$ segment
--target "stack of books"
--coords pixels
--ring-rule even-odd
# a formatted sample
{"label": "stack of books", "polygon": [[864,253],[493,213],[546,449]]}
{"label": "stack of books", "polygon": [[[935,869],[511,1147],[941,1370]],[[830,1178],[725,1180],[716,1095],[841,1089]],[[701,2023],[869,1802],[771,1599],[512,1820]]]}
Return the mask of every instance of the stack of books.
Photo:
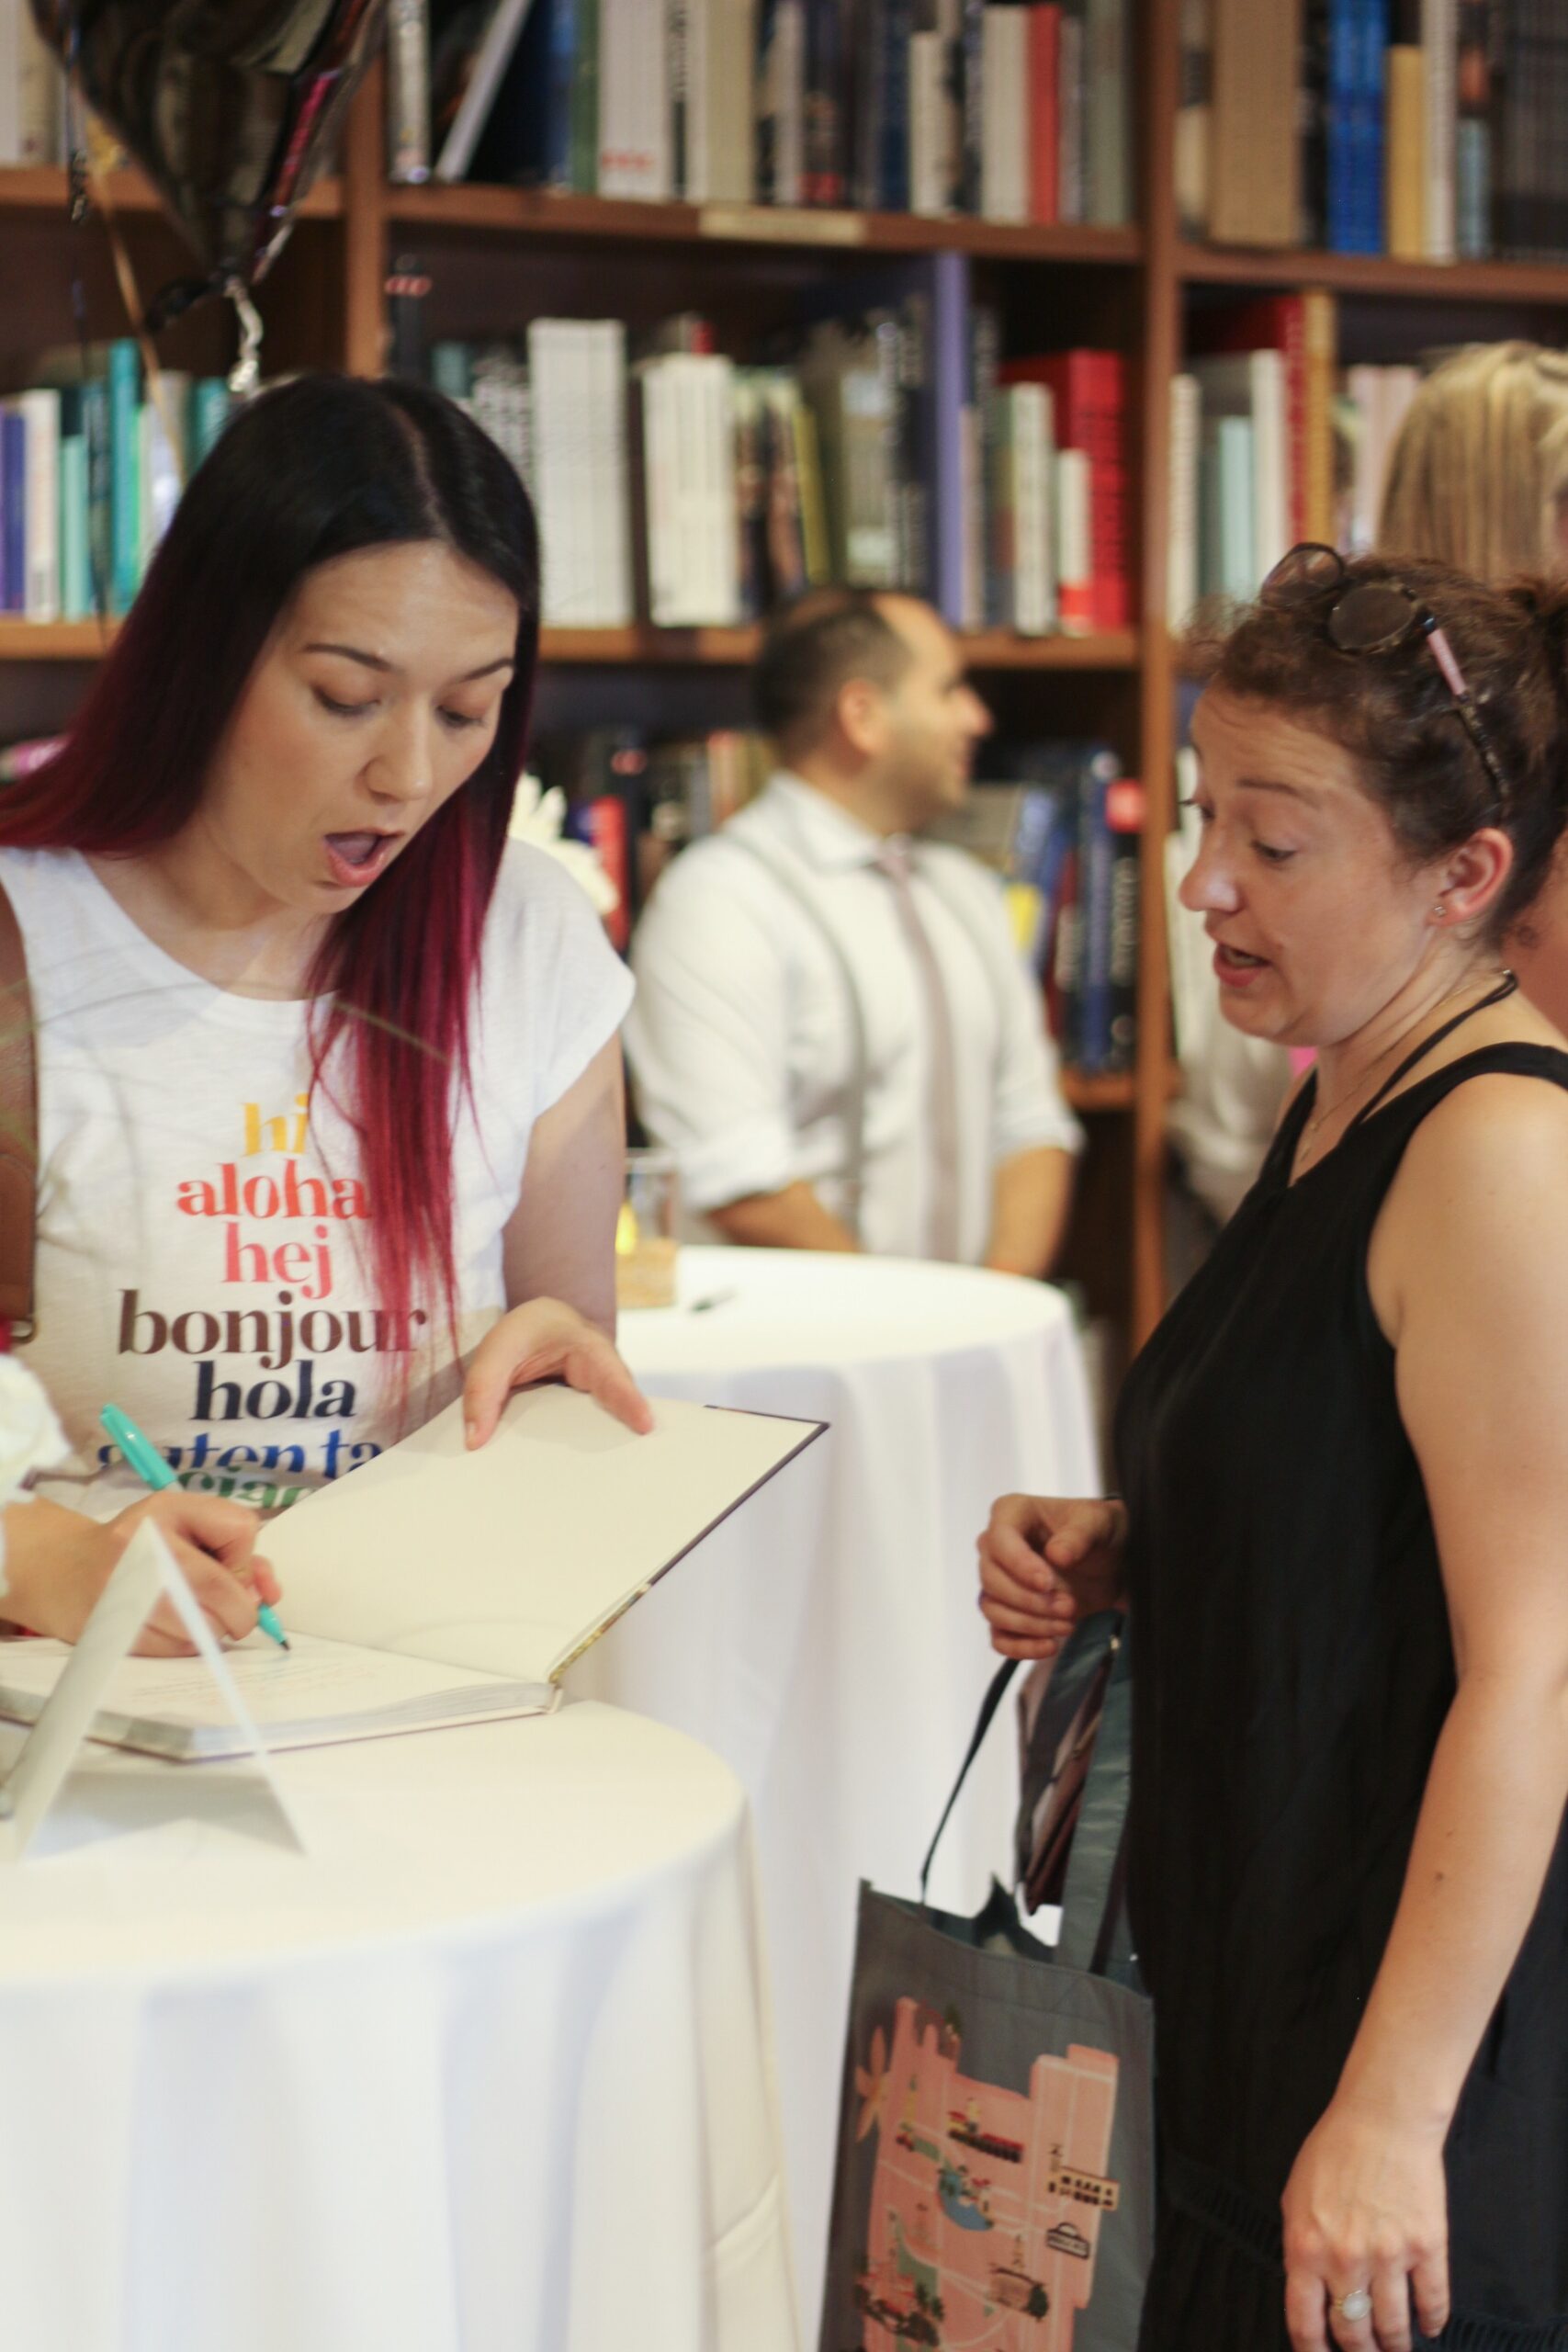
{"label": "stack of books", "polygon": [[1337,367],[1337,308],[1332,295],[1314,290],[1262,298],[1201,315],[1193,331],[1202,348],[1172,384],[1168,616],[1179,628],[1204,596],[1247,599],[1289,546],[1304,539],[1334,545],[1348,555],[1365,552],[1377,542],[1380,510],[1393,447],[1420,377],[1411,365]]}
{"label": "stack of books", "polygon": [[1177,137],[1177,199],[1186,234],[1224,243],[1301,246],[1413,259],[1561,259],[1568,255],[1568,14],[1558,0],[1298,0],[1262,6],[1258,0],[1182,0],[1182,107]]}
{"label": "stack of books", "polygon": [[389,47],[391,151],[400,178],[470,176],[607,197],[972,214],[1005,220],[1122,225],[1133,216],[1129,116],[1129,0],[502,0],[486,6],[398,0]]}
{"label": "stack of books", "polygon": [[928,595],[961,628],[1086,633],[1125,628],[1132,609],[1123,362],[1117,353],[1081,350],[1002,362],[997,315],[969,303],[962,256],[942,255],[882,277],[875,302],[847,307],[810,324],[789,357],[722,354],[711,322],[687,313],[632,343],[620,321],[536,320],[518,343],[438,341],[427,356],[431,380],[467,405],[516,464],[539,505],[544,546],[545,619],[551,627],[727,627],[754,621],[808,586],[834,583]]}
{"label": "stack of books", "polygon": [[9,372],[27,388],[0,400],[0,612],[42,622],[127,612],[177,503],[184,481],[221,432],[230,401],[225,381],[164,370],[154,394],[144,385],[139,345],[130,338],[21,361]]}
{"label": "stack of books", "polygon": [[986,782],[976,783],[961,809],[931,829],[932,835],[972,851],[1005,878],[1017,941],[1044,988],[1048,1021],[1065,1063],[1089,1076],[1130,1071],[1135,1061],[1139,914],[1139,844],[1146,801],[1141,783],[1124,775],[1118,753],[1102,741],[1044,741],[986,746]]}

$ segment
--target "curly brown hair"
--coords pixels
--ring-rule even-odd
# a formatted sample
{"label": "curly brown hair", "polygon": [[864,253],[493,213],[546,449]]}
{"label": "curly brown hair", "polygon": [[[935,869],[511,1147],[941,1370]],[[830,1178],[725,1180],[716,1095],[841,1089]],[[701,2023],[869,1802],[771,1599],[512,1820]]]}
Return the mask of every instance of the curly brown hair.
{"label": "curly brown hair", "polygon": [[[1493,587],[1441,563],[1371,554],[1347,562],[1342,579],[1292,592],[1287,601],[1205,607],[1196,617],[1186,644],[1187,666],[1207,687],[1268,706],[1328,737],[1354,758],[1368,794],[1382,808],[1413,865],[1428,863],[1457,848],[1484,825],[1497,824],[1513,842],[1514,864],[1486,926],[1494,944],[1516,930],[1545,885],[1568,815],[1568,585],[1532,577]],[[1500,810],[1495,787],[1457,713],[1455,702],[1432,651],[1417,633],[1392,650],[1362,654],[1341,651],[1326,634],[1330,610],[1351,583],[1398,582],[1436,616],[1463,674],[1507,788]]]}

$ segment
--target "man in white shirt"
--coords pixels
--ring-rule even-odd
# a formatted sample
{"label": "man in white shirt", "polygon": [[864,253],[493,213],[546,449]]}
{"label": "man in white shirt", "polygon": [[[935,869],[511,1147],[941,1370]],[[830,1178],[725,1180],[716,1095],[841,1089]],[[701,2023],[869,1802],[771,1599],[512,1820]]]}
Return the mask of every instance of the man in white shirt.
{"label": "man in white shirt", "polygon": [[1063,1102],[1039,990],[1015,951],[998,880],[963,851],[910,838],[965,797],[976,744],[991,728],[952,634],[931,607],[908,596],[815,591],[772,625],[755,675],[756,713],[785,763],[757,801],[676,860],[659,883],[633,942],[638,992],[626,1032],[640,1114],[650,1136],[677,1153],[685,1206],[735,1243],[949,1259],[1036,1276],[1051,1268],[1062,1236],[1080,1131]]}

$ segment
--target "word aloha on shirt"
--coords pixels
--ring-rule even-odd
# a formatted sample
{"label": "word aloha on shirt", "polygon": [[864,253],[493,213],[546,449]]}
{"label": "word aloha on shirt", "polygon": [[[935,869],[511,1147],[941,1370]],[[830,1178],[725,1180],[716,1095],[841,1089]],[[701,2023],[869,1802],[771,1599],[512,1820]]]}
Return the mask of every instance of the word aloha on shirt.
{"label": "word aloha on shirt", "polygon": [[[400,1392],[413,1424],[453,1399],[462,1379],[443,1304],[430,1295],[395,1317],[377,1297],[367,1243],[377,1212],[341,1097],[344,1073],[336,1056],[312,1093],[306,1003],[241,997],[214,987],[164,953],[128,917],[78,854],[4,850],[0,873],[24,935],[38,1035],[40,1154],[35,1335],[23,1352],[58,1409],[73,1453],[38,1491],[103,1517],[143,1490],[105,1442],[96,1416],[112,1400],[143,1428],[186,1487],[274,1510],[371,1457],[397,1436]],[[454,1183],[458,1351],[466,1354],[503,1309],[502,1231],[517,1203],[534,1122],[564,1095],[624,1020],[633,987],[580,885],[542,850],[509,843],[487,923],[471,1028],[472,1100],[455,1095]]]}

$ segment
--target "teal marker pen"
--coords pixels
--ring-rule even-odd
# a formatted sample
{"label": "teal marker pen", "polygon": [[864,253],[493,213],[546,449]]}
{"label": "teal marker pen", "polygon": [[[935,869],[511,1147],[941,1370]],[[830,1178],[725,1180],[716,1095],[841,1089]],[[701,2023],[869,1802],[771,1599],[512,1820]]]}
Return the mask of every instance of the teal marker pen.
{"label": "teal marker pen", "polygon": [[[152,1488],[160,1492],[177,1484],[174,1472],[141,1430],[118,1408],[109,1404],[100,1413],[101,1424],[131,1469]],[[268,1637],[286,1650],[291,1646],[271,1604],[261,1603],[257,1611],[258,1623]]]}

